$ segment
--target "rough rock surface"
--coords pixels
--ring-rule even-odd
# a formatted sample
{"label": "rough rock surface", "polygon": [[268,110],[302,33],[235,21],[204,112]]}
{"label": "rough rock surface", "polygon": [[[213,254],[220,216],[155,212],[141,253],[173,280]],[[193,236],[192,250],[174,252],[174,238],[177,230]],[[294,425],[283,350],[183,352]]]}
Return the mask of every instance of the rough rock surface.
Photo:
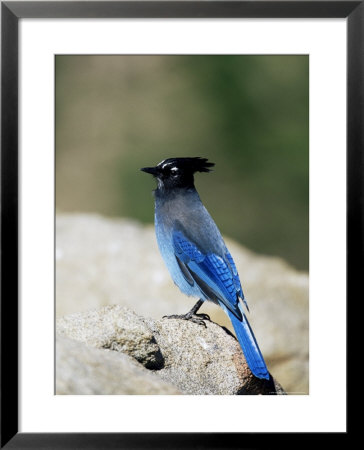
{"label": "rough rock surface", "polygon": [[150,395],[155,394],[180,394],[181,392],[169,383],[158,378],[153,372],[149,371],[130,357],[122,353],[88,347],[84,344],[67,338],[63,336],[57,336],[56,343],[56,395],[105,395],[138,394]]}
{"label": "rough rock surface", "polygon": [[[56,220],[56,309],[58,317],[114,304],[125,305],[142,316],[160,319],[163,315],[185,313],[193,306],[195,299],[186,297],[173,284],[157,248],[153,225],[145,226],[127,219],[111,219],[89,214],[58,214]],[[270,371],[282,384],[288,393],[308,393],[308,274],[296,271],[281,259],[257,255],[232,241],[225,239],[237,265],[250,310],[249,320],[252,326]],[[232,330],[229,320],[220,308],[213,304],[205,304],[200,310],[210,315],[212,320]]]}
{"label": "rough rock surface", "polygon": [[[213,322],[206,322],[206,327],[190,322],[178,319],[143,319],[125,307],[111,306],[89,312],[70,315],[57,321],[57,331],[62,339],[72,339],[67,346],[63,345],[59,362],[57,366],[57,389],[64,393],[77,393],[77,389],[81,389],[81,393],[91,390],[102,394],[102,380],[106,381],[105,388],[108,392],[117,390],[129,393],[163,393],[174,385],[175,393],[192,394],[262,394],[283,393],[281,387],[273,381],[257,380],[251,373],[247,366],[238,342],[229,332]],[[79,358],[80,344],[69,344],[76,341],[83,342],[82,351]],[[121,386],[117,387],[117,378],[122,381]],[[162,382],[158,392],[157,379]],[[111,382],[106,377],[110,370]],[[65,353],[70,349],[70,359]],[[72,374],[72,369],[76,369],[76,373]],[[105,360],[105,367],[100,367]],[[95,365],[98,369],[95,376]],[[137,392],[140,384],[141,391]],[[91,377],[86,379],[91,372]]]}
{"label": "rough rock surface", "polygon": [[152,333],[143,320],[127,308],[106,306],[100,310],[93,310],[85,313],[77,314],[62,318],[57,321],[57,327],[58,333],[65,334],[71,338],[93,347],[115,350],[127,354],[135,359],[148,369],[159,369],[163,367],[164,363],[163,357]]}

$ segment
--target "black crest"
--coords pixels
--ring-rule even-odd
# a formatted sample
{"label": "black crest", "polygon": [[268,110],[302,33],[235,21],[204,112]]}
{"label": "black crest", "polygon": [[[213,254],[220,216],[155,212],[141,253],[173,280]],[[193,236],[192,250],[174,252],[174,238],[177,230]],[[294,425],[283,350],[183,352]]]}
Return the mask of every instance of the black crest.
{"label": "black crest", "polygon": [[155,167],[147,167],[140,170],[151,174],[158,179],[158,190],[170,190],[176,188],[187,188],[194,187],[194,173],[199,172],[211,172],[210,168],[214,166],[214,163],[209,162],[207,158],[195,157],[181,157],[177,158],[169,158],[162,161]]}
{"label": "black crest", "polygon": [[209,162],[207,158],[197,157],[181,157],[179,158],[170,158],[163,161],[159,163],[157,167],[171,167],[169,168],[175,167],[183,171],[194,173],[197,172],[210,172],[211,170],[210,168],[216,164]]}

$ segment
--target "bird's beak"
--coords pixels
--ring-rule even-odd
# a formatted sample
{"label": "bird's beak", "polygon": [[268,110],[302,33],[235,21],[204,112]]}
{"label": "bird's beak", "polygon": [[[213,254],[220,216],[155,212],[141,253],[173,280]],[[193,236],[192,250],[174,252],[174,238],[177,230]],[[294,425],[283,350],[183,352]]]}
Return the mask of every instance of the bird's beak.
{"label": "bird's beak", "polygon": [[158,172],[158,168],[156,167],[147,167],[139,169],[144,172],[148,173],[154,176],[157,176]]}

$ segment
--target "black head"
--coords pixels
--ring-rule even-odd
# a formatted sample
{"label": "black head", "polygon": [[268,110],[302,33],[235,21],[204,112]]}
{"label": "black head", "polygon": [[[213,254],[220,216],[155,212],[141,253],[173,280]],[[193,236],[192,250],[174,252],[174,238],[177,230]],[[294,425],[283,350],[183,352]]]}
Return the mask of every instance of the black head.
{"label": "black head", "polygon": [[214,163],[208,162],[207,158],[195,157],[183,157],[181,158],[172,158],[166,159],[161,162],[155,167],[150,167],[142,168],[141,170],[154,176],[158,181],[158,189],[165,190],[176,188],[189,188],[194,186],[194,172],[210,172],[210,167],[214,167]]}

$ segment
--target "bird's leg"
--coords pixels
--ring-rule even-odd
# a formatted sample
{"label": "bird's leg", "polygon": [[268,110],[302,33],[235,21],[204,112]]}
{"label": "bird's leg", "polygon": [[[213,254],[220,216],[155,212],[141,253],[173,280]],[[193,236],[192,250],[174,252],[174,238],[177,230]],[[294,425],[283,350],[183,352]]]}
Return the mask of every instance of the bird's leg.
{"label": "bird's leg", "polygon": [[197,314],[197,312],[200,308],[204,302],[204,300],[200,299],[199,300],[193,307],[186,315],[187,316],[197,316],[203,319],[203,320],[207,320],[209,321],[211,320],[209,315],[203,313]]}
{"label": "bird's leg", "polygon": [[190,311],[183,315],[175,315],[163,316],[163,318],[170,318],[187,320],[191,321],[200,325],[204,325],[206,327],[204,320],[209,320],[210,322],[210,318],[209,315],[205,314],[197,314],[197,312],[201,306],[203,304],[204,300],[200,299],[199,300],[193,307]]}

